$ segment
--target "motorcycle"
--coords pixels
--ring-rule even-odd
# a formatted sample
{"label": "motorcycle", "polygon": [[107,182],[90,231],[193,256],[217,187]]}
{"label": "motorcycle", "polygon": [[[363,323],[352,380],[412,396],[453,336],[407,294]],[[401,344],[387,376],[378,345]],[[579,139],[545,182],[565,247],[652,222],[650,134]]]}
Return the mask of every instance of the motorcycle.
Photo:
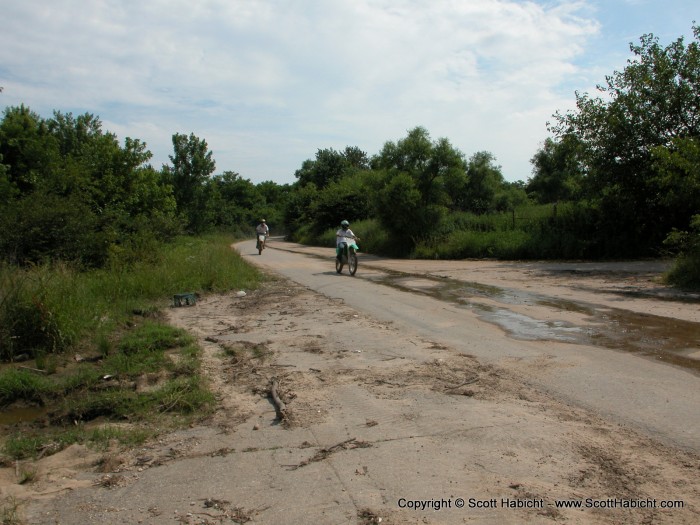
{"label": "motorcycle", "polygon": [[343,267],[347,264],[350,275],[354,276],[357,270],[358,263],[357,252],[360,248],[354,242],[350,244],[343,242],[340,245],[341,248],[340,257],[336,257],[336,271],[338,274],[342,273]]}
{"label": "motorcycle", "polygon": [[264,234],[258,234],[257,237],[257,243],[256,247],[258,251],[258,252],[260,256],[263,250],[264,250],[267,236]]}

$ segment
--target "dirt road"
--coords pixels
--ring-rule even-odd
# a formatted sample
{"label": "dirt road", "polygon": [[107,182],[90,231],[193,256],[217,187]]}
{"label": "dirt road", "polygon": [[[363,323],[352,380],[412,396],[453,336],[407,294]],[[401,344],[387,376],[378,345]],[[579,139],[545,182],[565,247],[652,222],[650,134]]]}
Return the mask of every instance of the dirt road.
{"label": "dirt road", "polygon": [[[197,334],[205,351],[204,366],[222,407],[208,424],[171,434],[140,450],[115,452],[112,471],[96,472],[97,453],[75,446],[40,463],[37,479],[26,512],[31,524],[113,523],[408,524],[507,523],[698,523],[700,519],[700,373],[700,309],[697,296],[675,293],[658,283],[664,263],[568,264],[381,260],[363,254],[356,277],[334,272],[332,250],[303,247],[273,239],[259,256],[252,241],[236,245],[243,256],[277,277],[258,291],[203,298],[195,307],[171,309],[170,321]],[[273,383],[284,406],[281,412],[268,396]]]}

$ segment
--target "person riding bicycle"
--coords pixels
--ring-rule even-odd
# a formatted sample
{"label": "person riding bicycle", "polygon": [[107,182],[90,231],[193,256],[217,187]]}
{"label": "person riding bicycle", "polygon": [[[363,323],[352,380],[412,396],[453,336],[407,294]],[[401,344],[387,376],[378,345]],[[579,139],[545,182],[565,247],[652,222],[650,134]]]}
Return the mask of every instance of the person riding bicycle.
{"label": "person riding bicycle", "polygon": [[351,244],[353,240],[360,240],[352,231],[349,227],[349,223],[346,219],[341,222],[341,228],[337,230],[336,235],[336,256],[338,260],[341,260],[343,251],[347,245]]}
{"label": "person riding bicycle", "polygon": [[264,235],[266,239],[269,235],[269,228],[266,223],[266,219],[263,218],[257,226],[256,229],[256,249],[260,248],[259,247],[259,235]]}

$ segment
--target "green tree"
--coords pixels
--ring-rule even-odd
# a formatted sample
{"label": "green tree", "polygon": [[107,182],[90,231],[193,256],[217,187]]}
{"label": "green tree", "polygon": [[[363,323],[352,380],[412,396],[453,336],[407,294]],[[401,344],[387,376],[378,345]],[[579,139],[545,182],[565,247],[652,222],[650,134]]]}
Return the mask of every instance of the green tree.
{"label": "green tree", "polygon": [[213,154],[208,148],[206,141],[197,137],[193,133],[188,136],[177,133],[172,136],[174,154],[169,157],[173,166],[164,166],[163,170],[166,180],[172,185],[174,195],[179,211],[186,221],[188,228],[193,231],[202,231],[207,225],[204,212],[205,206],[205,184],[215,169]]}
{"label": "green tree", "polygon": [[146,164],[152,155],[141,141],[127,138],[122,148],[114,134],[103,131],[99,119],[89,114],[77,116],[55,112],[53,118],[45,120],[23,106],[6,110],[0,126],[0,153],[3,157],[4,175],[0,174],[0,192],[5,198],[0,204],[0,252],[3,258],[21,263],[29,263],[52,259],[74,260],[89,266],[103,265],[111,255],[130,245],[144,245],[143,239],[164,239],[178,231],[172,188],[163,182],[160,174]]}
{"label": "green tree", "polygon": [[312,182],[318,189],[322,189],[346,176],[368,167],[368,160],[367,156],[363,151],[356,147],[347,147],[342,153],[333,149],[318,149],[314,160],[305,160],[301,168],[294,173],[300,186],[304,186]]}
{"label": "green tree", "polygon": [[258,220],[257,216],[261,213],[264,206],[262,195],[250,180],[242,178],[238,173],[231,171],[226,171],[221,175],[215,176],[207,183],[207,192],[206,205],[208,220],[213,226],[243,227]]}
{"label": "green tree", "polygon": [[624,70],[606,77],[606,84],[597,88],[602,96],[594,98],[586,94],[576,94],[576,110],[563,115],[555,114],[556,124],[550,128],[560,139],[571,134],[581,146],[581,157],[585,170],[584,187],[588,197],[595,202],[602,215],[598,230],[604,233],[613,246],[627,245],[629,252],[647,253],[658,246],[668,231],[675,227],[686,227],[691,217],[665,216],[663,212],[667,206],[658,192],[657,181],[652,155],[657,147],[673,148],[674,139],[697,138],[700,134],[700,27],[693,26],[694,41],[686,46],[682,37],[664,48],[652,34],[642,36],[639,45],[629,45],[635,59],[629,60]]}
{"label": "green tree", "polygon": [[575,137],[570,135],[566,135],[559,140],[555,140],[551,138],[547,138],[542,146],[532,158],[530,162],[533,166],[533,177],[529,179],[525,189],[532,198],[541,204],[575,200],[580,196],[581,186],[584,175],[579,156],[579,145]]}
{"label": "green tree", "polygon": [[370,165],[370,160],[367,154],[359,148],[349,146],[344,149],[343,155],[349,166],[355,170],[361,171],[369,169]]}
{"label": "green tree", "polygon": [[361,176],[357,173],[355,176],[349,177],[333,182],[319,192],[311,206],[311,215],[313,219],[313,232],[319,234],[330,228],[337,227],[341,220],[348,220],[352,222],[368,218],[371,211],[370,193]]}
{"label": "green tree", "polygon": [[672,221],[677,224],[683,224],[683,221],[700,211],[700,136],[691,138],[675,138],[670,147],[657,147],[652,152],[656,176],[654,181],[665,213],[678,216]]}
{"label": "green tree", "polygon": [[464,173],[465,167],[463,154],[451,145],[448,139],[442,137],[433,143],[427,130],[422,127],[416,127],[408,132],[407,137],[396,142],[386,142],[379,154],[372,159],[372,166],[378,170],[384,170],[391,174],[404,173],[413,178],[421,196],[421,204],[425,206],[438,204],[447,205],[451,203],[451,197],[446,191],[445,181],[449,179],[452,183]]}
{"label": "green tree", "polygon": [[9,184],[23,194],[27,194],[34,190],[41,181],[50,174],[59,157],[58,146],[55,139],[51,133],[45,120],[25,106],[9,107],[5,109],[2,122],[0,124],[0,150]]}
{"label": "green tree", "polygon": [[494,164],[495,158],[491,153],[484,151],[473,154],[470,158],[467,165],[466,204],[466,210],[475,213],[480,214],[492,211],[496,209],[495,197],[505,182],[500,167]]}
{"label": "green tree", "polygon": [[258,191],[262,197],[263,209],[259,214],[263,216],[256,219],[267,218],[269,224],[275,228],[275,233],[282,233],[287,231],[286,225],[284,224],[283,211],[292,192],[292,185],[288,184],[279,184],[272,181],[264,181],[257,184]]}
{"label": "green tree", "polygon": [[290,239],[296,241],[300,240],[310,233],[314,220],[313,213],[313,204],[317,198],[319,192],[315,184],[311,183],[304,185],[297,183],[293,192],[291,192],[285,203],[283,215],[284,219],[284,223],[290,234]]}
{"label": "green tree", "polygon": [[679,252],[678,256],[673,267],[666,277],[668,282],[678,287],[696,290],[700,290],[700,214],[692,216],[689,226],[689,231],[681,231],[675,230],[670,233],[663,243],[670,246]]}
{"label": "green tree", "polygon": [[424,209],[421,205],[422,197],[421,193],[417,186],[415,179],[405,172],[401,172],[395,175],[385,174],[386,182],[379,192],[375,194],[377,215],[380,220],[392,233],[392,237],[396,242],[395,251],[406,253],[410,251],[424,232],[427,225],[422,224],[420,216]]}

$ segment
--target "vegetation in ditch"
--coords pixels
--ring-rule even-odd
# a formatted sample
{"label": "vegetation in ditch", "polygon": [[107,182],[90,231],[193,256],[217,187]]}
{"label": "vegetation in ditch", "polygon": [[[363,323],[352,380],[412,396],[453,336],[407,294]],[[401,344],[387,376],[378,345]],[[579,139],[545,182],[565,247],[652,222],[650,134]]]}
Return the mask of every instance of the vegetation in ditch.
{"label": "vegetation in ditch", "polygon": [[[207,415],[213,407],[214,400],[200,371],[200,349],[191,335],[164,322],[162,311],[173,305],[173,295],[184,292],[199,294],[257,287],[261,275],[230,248],[231,239],[224,234],[195,238],[183,237],[171,244],[163,245],[145,261],[120,265],[115,261],[109,268],[80,272],[65,264],[45,265],[30,268],[4,267],[0,270],[0,386],[0,400],[5,424],[1,428],[4,457],[12,459],[30,458],[55,452],[73,443],[103,445],[114,439],[130,446],[152,437],[158,430],[185,424]],[[34,414],[32,421],[13,423],[10,415],[25,411]]]}

